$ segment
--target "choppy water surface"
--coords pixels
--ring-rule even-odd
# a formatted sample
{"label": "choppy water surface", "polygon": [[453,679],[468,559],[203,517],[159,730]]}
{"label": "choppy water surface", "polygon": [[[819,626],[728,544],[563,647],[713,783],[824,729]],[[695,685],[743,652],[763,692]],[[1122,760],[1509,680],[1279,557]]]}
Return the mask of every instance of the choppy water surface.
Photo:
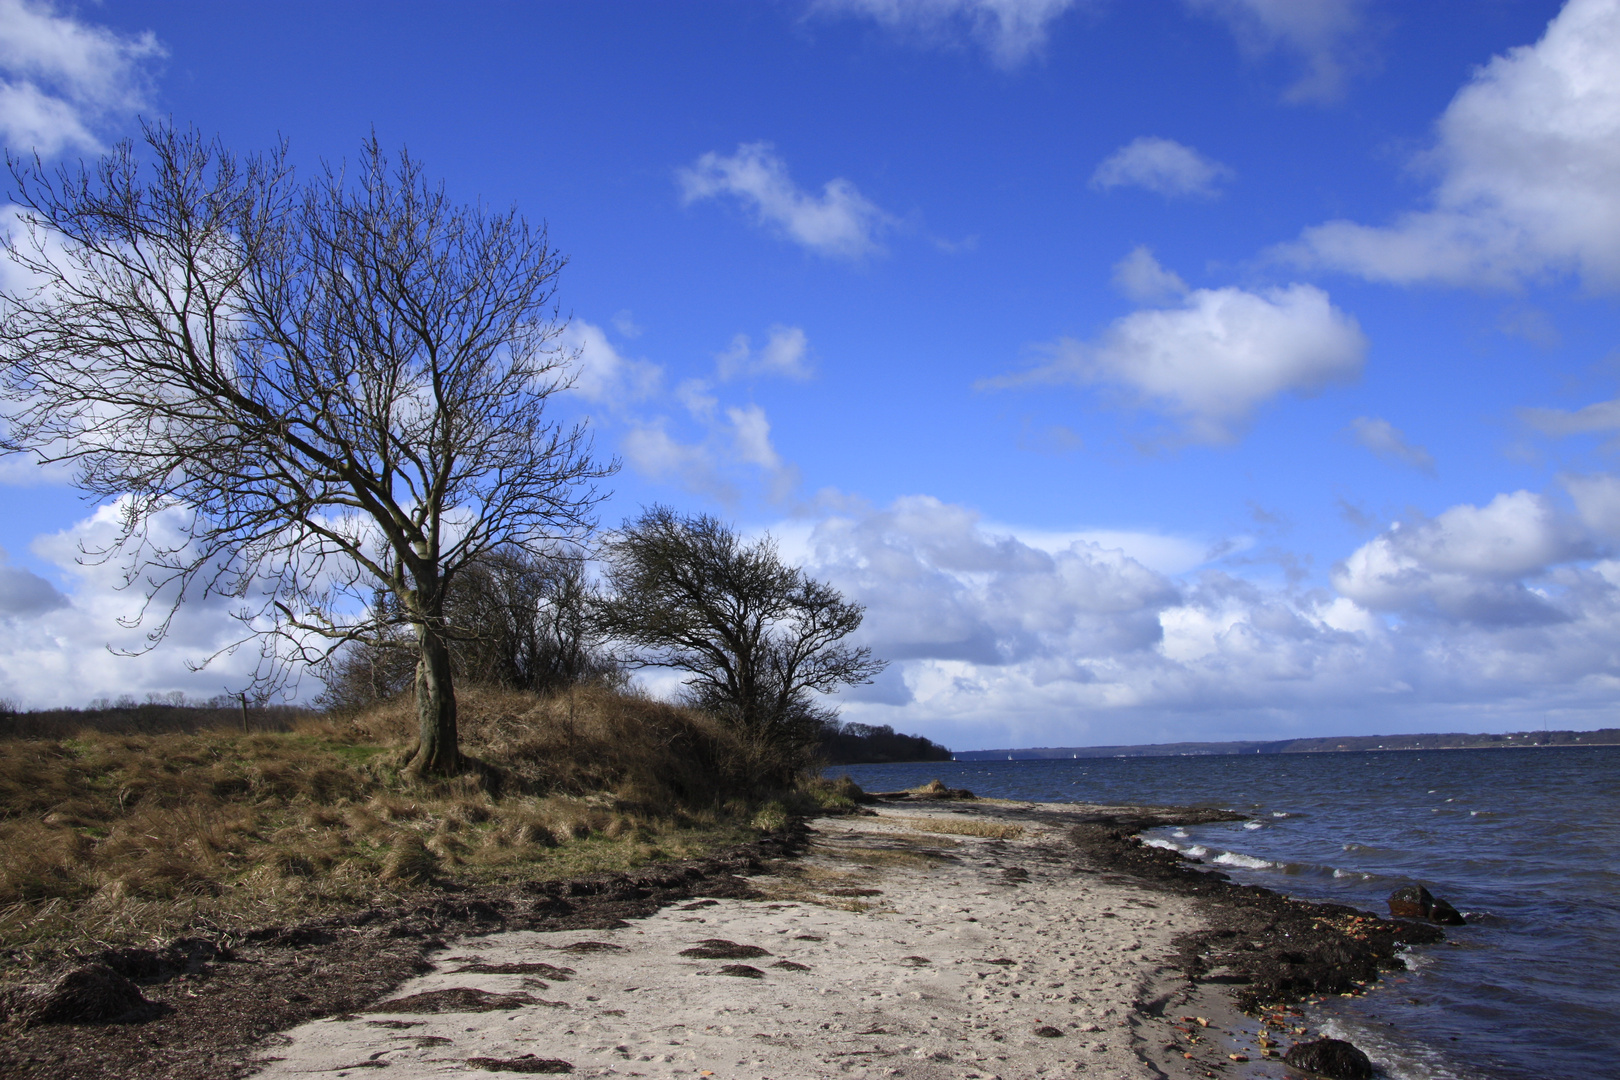
{"label": "choppy water surface", "polygon": [[1382,913],[1393,888],[1417,881],[1465,912],[1471,925],[1446,929],[1449,942],[1409,955],[1410,972],[1381,979],[1379,990],[1360,999],[1336,999],[1317,1008],[1316,1022],[1364,1047],[1390,1076],[1414,1080],[1539,1080],[1562,1076],[1620,1077],[1620,747],[931,763],[839,767],[868,790],[896,790],[938,778],[982,795],[1045,801],[1216,806],[1247,814],[1246,821],[1158,831],[1148,839],[1212,861],[1236,879],[1302,897],[1346,903]]}

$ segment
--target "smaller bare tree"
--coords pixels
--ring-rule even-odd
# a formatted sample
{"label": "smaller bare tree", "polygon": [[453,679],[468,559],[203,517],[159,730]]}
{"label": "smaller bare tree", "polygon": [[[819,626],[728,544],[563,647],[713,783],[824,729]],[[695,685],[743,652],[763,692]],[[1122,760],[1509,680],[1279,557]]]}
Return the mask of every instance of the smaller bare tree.
{"label": "smaller bare tree", "polygon": [[835,714],[815,698],[844,686],[868,683],[887,663],[872,658],[868,647],[852,647],[844,640],[860,626],[865,609],[844,599],[836,589],[783,562],[770,536],[748,543],[711,515],[686,516],[656,505],[606,537],[602,555],[608,592],[600,607],[603,631],[628,647],[627,663],[685,670],[689,700],[734,726],[753,747],[760,777],[772,783],[784,780],[807,763],[823,723]]}

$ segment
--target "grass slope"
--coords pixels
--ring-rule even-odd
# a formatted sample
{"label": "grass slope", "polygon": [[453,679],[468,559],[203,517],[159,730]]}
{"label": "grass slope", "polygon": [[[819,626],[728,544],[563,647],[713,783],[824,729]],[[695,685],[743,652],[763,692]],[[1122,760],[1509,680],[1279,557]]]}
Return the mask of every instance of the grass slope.
{"label": "grass slope", "polygon": [[[383,906],[429,881],[456,886],[558,878],[694,855],[756,835],[785,817],[786,805],[750,803],[743,754],[727,730],[702,714],[594,687],[548,697],[472,688],[459,694],[463,748],[482,765],[468,776],[426,785],[401,775],[414,721],[409,702],[383,706],[349,720],[302,719],[285,732],[244,734],[230,729],[130,734],[86,731],[0,742],[0,947],[23,968],[66,951],[203,930],[222,932],[368,905]],[[828,790],[820,800],[848,801]]]}

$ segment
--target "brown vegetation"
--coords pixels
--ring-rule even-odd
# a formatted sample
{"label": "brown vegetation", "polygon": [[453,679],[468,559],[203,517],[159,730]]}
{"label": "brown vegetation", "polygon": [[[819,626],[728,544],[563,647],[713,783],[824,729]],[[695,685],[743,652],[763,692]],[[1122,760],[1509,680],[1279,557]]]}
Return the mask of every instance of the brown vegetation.
{"label": "brown vegetation", "polygon": [[[561,877],[691,854],[743,836],[756,810],[730,729],[699,713],[597,687],[583,686],[547,697],[513,691],[468,689],[460,695],[464,747],[480,765],[467,775],[437,782],[416,781],[403,773],[416,726],[414,705],[407,699],[373,708],[348,720],[300,718],[285,732],[244,733],[227,728],[148,735],[82,731],[51,739],[10,739],[0,743],[0,949],[22,950],[142,939],[201,926],[224,930],[377,902],[431,881],[493,882]],[[831,784],[817,801],[848,802],[849,794]]]}

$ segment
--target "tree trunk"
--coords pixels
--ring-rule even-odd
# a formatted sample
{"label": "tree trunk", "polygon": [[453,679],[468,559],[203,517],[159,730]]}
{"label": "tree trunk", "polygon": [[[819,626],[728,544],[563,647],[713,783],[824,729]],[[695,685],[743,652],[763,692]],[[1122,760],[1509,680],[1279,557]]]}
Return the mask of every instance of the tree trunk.
{"label": "tree trunk", "polygon": [[456,702],[452,681],[450,655],[446,641],[429,624],[418,624],[419,658],[415,683],[419,728],[419,744],[415,754],[407,766],[408,771],[418,775],[450,775],[459,771],[462,759],[459,752]]}

